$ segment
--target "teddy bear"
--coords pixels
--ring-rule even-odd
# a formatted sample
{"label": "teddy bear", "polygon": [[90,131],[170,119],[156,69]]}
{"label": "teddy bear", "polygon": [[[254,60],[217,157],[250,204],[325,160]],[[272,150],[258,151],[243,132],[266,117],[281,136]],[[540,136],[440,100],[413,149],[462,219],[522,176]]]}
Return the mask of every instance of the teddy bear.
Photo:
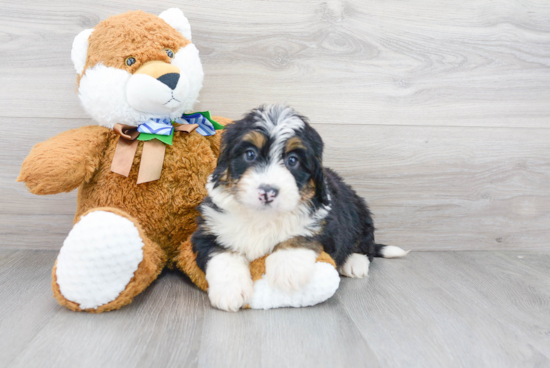
{"label": "teddy bear", "polygon": [[[23,163],[18,179],[34,194],[45,195],[71,191],[78,188],[77,206],[73,227],[64,241],[52,271],[52,285],[54,296],[60,304],[72,310],[99,313],[120,308],[128,304],[158,277],[163,268],[179,267],[200,288],[206,291],[208,286],[203,273],[196,265],[190,237],[196,228],[197,207],[206,195],[205,184],[216,165],[223,126],[232,120],[202,112],[192,112],[201,89],[204,75],[198,51],[192,42],[189,22],[181,10],[173,8],[165,11],[158,16],[140,11],[135,11],[113,16],[99,23],[95,28],[82,31],[74,39],[71,56],[77,75],[78,96],[84,109],[98,125],[82,127],[62,133],[44,142],[35,145]],[[251,274],[255,282],[254,295],[248,306],[252,308],[266,308],[312,305],[328,299],[338,287],[339,278],[331,258],[323,252],[311,282],[304,290],[288,296],[270,288],[263,279],[265,264],[262,258],[251,263]]]}

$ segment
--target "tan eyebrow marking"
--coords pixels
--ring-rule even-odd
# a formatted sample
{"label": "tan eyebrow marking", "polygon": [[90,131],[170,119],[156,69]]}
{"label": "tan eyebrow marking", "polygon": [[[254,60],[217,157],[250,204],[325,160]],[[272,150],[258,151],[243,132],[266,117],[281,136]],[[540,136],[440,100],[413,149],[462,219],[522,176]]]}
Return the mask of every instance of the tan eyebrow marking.
{"label": "tan eyebrow marking", "polygon": [[259,149],[260,149],[264,146],[266,142],[266,138],[264,135],[257,131],[252,131],[248,133],[243,137],[243,141],[246,141],[251,143],[257,147]]}
{"label": "tan eyebrow marking", "polygon": [[285,147],[285,153],[290,152],[296,149],[306,149],[301,139],[295,136],[287,140]]}

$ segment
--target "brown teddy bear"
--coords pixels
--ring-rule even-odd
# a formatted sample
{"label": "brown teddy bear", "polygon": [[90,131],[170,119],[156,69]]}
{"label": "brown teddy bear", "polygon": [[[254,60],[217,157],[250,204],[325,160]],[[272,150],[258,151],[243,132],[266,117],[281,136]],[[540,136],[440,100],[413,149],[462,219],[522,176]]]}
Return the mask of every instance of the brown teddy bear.
{"label": "brown teddy bear", "polygon": [[[208,289],[203,272],[196,266],[191,244],[188,239],[195,229],[196,207],[207,194],[205,187],[208,177],[215,167],[219,149],[219,131],[230,119],[210,116],[208,112],[189,114],[198,97],[203,82],[203,72],[197,48],[192,43],[189,23],[180,9],[169,9],[158,16],[137,11],[110,17],[91,29],[85,30],[75,37],[71,55],[77,74],[78,94],[83,107],[99,125],[83,127],[63,133],[35,146],[24,162],[18,180],[24,182],[32,193],[43,195],[78,190],[77,208],[73,228],[64,242],[52,273],[52,287],[58,302],[72,310],[98,313],[119,308],[129,303],[155,279],[164,267],[178,266],[203,290]],[[330,298],[338,286],[338,275],[329,256],[322,254],[319,260],[323,262],[321,275],[314,278],[306,299],[298,292],[295,296],[280,295],[263,283],[264,264],[262,259],[251,263],[252,275],[256,281],[253,308],[312,305]]]}

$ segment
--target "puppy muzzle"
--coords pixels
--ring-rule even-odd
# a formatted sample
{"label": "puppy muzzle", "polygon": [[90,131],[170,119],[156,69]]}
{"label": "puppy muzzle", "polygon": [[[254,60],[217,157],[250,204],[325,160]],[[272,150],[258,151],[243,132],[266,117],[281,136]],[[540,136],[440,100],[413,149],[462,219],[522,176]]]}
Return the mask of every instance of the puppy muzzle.
{"label": "puppy muzzle", "polygon": [[279,189],[275,187],[267,185],[261,185],[258,189],[258,196],[259,201],[263,204],[267,204],[272,203],[277,196],[279,192]]}

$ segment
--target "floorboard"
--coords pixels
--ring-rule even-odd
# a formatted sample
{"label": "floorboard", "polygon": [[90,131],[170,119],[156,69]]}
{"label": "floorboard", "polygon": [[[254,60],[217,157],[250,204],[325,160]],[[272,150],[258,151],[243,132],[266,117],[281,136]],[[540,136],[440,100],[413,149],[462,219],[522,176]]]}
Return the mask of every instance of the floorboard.
{"label": "floorboard", "polygon": [[138,9],[158,14],[169,7],[179,6],[190,20],[194,41],[200,50],[206,77],[198,108],[212,110],[221,115],[237,117],[250,108],[262,103],[287,101],[317,121],[331,124],[346,115],[350,123],[450,126],[548,127],[550,67],[550,7],[547,1],[486,0],[448,1],[419,0],[412,3],[405,1],[364,0],[255,1],[249,0],[169,1],[123,0],[23,1],[3,0],[0,16],[0,116],[25,118],[36,117],[83,118],[85,115],[74,93],[76,76],[70,60],[70,49],[74,36],[83,29],[93,27],[108,16]]}
{"label": "floorboard", "polygon": [[[354,189],[367,200],[374,214],[378,240],[383,243],[396,245],[415,250],[511,250],[515,249],[548,250],[550,234],[550,161],[550,129],[438,127],[367,125],[335,125],[313,124],[325,141],[324,164],[339,172]],[[11,150],[0,153],[0,199],[0,247],[5,246],[36,249],[59,249],[71,228],[76,205],[76,192],[47,196],[37,196],[29,193],[24,184],[15,182],[21,164],[33,143],[18,144],[24,134],[16,134],[7,138]],[[40,135],[45,133],[33,132],[31,141],[41,140]],[[91,124],[86,120],[71,123],[75,127],[80,123]],[[46,133],[55,134],[55,129],[50,127]],[[0,125],[9,121],[0,117]],[[48,119],[53,123],[60,119]],[[70,123],[63,126],[69,130]],[[39,119],[32,119],[37,125]]]}
{"label": "floorboard", "polygon": [[335,296],[325,303],[311,308],[262,311],[243,311],[233,314],[211,309],[207,297],[178,272],[166,272],[130,305],[118,311],[96,315],[72,312],[57,305],[51,294],[49,275],[57,252],[42,250],[4,250],[0,254],[0,367],[141,367],[164,366],[207,367],[274,367],[289,366],[312,367],[356,366],[367,367],[544,367],[550,364],[550,253],[526,251],[430,252],[414,252],[399,260],[375,259],[368,280],[343,279]]}
{"label": "floorboard", "polygon": [[94,123],[82,109],[75,90],[76,74],[70,58],[71,41],[79,32],[112,15],[138,9],[157,14],[170,7],[180,7],[188,16],[205,71],[205,82],[196,109],[234,118],[263,103],[288,102],[309,118],[326,142],[325,163],[338,171],[370,204],[374,212],[379,241],[419,250],[550,250],[550,149],[550,102],[550,1],[513,0],[412,1],[396,0],[219,1],[73,0],[0,0],[0,126],[5,131],[0,149],[0,248],[59,249],[73,222],[76,192],[44,197],[31,195],[22,183],[15,183],[21,164],[33,145],[61,132]]}

